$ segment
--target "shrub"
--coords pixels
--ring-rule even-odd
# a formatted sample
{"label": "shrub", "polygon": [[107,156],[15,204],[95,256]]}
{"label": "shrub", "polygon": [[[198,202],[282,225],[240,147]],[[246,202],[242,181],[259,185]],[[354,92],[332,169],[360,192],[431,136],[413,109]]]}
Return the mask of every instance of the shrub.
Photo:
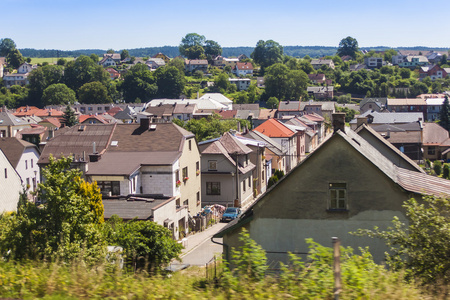
{"label": "shrub", "polygon": [[441,161],[437,160],[435,161],[434,161],[433,165],[433,169],[437,176],[441,175],[442,171],[442,165]]}

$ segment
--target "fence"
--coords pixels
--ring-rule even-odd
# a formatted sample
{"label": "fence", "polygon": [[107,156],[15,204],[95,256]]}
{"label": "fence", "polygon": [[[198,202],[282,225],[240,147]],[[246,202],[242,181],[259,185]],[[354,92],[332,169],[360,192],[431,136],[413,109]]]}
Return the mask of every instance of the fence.
{"label": "fence", "polygon": [[214,258],[209,261],[205,266],[206,274],[206,279],[209,281],[215,281],[219,278],[223,271],[223,263],[221,259],[216,256],[214,256]]}

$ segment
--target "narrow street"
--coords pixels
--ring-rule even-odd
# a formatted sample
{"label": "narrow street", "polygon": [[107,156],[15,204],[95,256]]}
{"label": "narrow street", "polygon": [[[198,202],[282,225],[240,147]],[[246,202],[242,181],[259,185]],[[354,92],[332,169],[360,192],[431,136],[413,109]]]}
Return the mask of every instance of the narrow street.
{"label": "narrow street", "polygon": [[[170,265],[187,264],[193,266],[203,266],[211,260],[216,254],[220,255],[222,252],[222,246],[214,243],[211,241],[211,237],[220,230],[228,224],[226,223],[217,223],[204,231],[197,233],[187,237],[187,241],[186,248],[182,252],[181,256],[182,262],[175,261]],[[221,243],[223,239],[215,239],[215,241]]]}

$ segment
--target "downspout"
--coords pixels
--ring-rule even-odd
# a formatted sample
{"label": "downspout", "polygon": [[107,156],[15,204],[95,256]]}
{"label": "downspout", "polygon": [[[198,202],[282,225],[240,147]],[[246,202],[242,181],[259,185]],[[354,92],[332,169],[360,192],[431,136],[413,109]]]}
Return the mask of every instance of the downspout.
{"label": "downspout", "polygon": [[224,259],[229,263],[230,262],[229,257],[229,245],[228,245],[224,243],[220,243],[216,241],[214,241],[214,235],[213,237],[212,235],[211,240],[212,243],[220,245],[224,247],[225,257]]}

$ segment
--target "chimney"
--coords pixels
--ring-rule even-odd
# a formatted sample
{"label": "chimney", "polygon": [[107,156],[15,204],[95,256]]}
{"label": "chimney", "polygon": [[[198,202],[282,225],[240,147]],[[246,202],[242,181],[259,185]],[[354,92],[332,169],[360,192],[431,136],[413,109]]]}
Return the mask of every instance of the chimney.
{"label": "chimney", "polygon": [[148,130],[150,127],[150,118],[141,118],[140,121],[140,128],[144,130]]}
{"label": "chimney", "polygon": [[97,143],[93,142],[93,153],[91,154],[89,154],[89,162],[96,162],[100,160],[101,158],[101,154],[99,154],[96,150],[96,144]]}
{"label": "chimney", "polygon": [[341,130],[344,134],[345,132],[345,113],[333,113],[332,116],[333,131],[336,132],[337,130]]}
{"label": "chimney", "polygon": [[361,126],[362,124],[366,124],[367,126],[368,122],[368,118],[363,116],[359,116],[358,118],[357,116],[357,128]]}

